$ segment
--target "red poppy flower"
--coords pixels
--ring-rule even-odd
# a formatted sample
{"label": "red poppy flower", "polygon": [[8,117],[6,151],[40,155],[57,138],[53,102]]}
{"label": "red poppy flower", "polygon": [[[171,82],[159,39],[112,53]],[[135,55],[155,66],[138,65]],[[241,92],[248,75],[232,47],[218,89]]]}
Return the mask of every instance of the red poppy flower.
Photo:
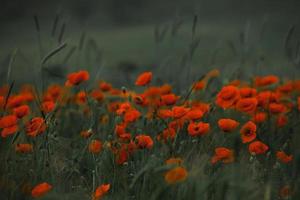
{"label": "red poppy flower", "polygon": [[67,78],[67,81],[65,85],[68,86],[73,86],[78,85],[83,82],[89,80],[89,76],[90,77],[88,72],[84,70],[76,72],[74,72],[69,74]]}
{"label": "red poppy flower", "polygon": [[173,118],[177,118],[176,119],[184,117],[186,115],[190,109],[183,106],[175,106],[172,108]]}
{"label": "red poppy flower", "polygon": [[40,184],[39,184],[34,187],[31,192],[32,197],[35,198],[43,196],[47,193],[52,189],[52,186],[49,184],[45,182]]}
{"label": "red poppy flower", "polygon": [[287,107],[283,104],[281,103],[270,103],[269,106],[269,111],[273,114],[279,114],[283,113],[287,111]]}
{"label": "red poppy flower", "polygon": [[15,151],[19,153],[29,153],[33,151],[33,146],[30,144],[25,143],[23,144],[17,144],[15,147]]}
{"label": "red poppy flower", "polygon": [[248,149],[251,154],[258,155],[266,153],[268,151],[269,147],[265,144],[259,141],[255,141],[251,143],[250,144],[248,148]]}
{"label": "red poppy flower", "polygon": [[101,102],[104,98],[104,94],[98,89],[94,89],[96,90],[93,90],[90,94],[91,97],[95,100],[99,102]]}
{"label": "red poppy flower", "polygon": [[21,106],[14,108],[13,111],[14,115],[16,115],[19,119],[22,118],[30,113],[30,109],[28,105],[21,105]]}
{"label": "red poppy flower", "polygon": [[9,100],[8,98],[7,107],[10,108],[14,108],[20,106],[25,103],[26,103],[26,99],[25,96],[20,94],[21,95],[17,95],[13,96],[15,95],[10,96]]}
{"label": "red poppy flower", "polygon": [[48,113],[52,112],[55,108],[55,103],[52,101],[44,101],[42,104],[42,111],[47,114]]}
{"label": "red poppy flower", "polygon": [[254,81],[254,82],[257,87],[261,87],[266,86],[277,83],[278,81],[279,83],[279,79],[278,77],[273,75],[268,75],[270,76],[256,77]]}
{"label": "red poppy flower", "polygon": [[1,132],[1,136],[4,138],[9,136],[15,134],[19,129],[18,125],[14,125],[9,127],[4,128]]}
{"label": "red poppy flower", "polygon": [[170,105],[174,105],[178,99],[179,97],[173,94],[164,94],[166,95],[162,95],[161,98],[163,104],[168,106]]}
{"label": "red poppy flower", "polygon": [[14,115],[9,115],[2,117],[0,120],[0,128],[2,128],[1,135],[2,137],[6,137],[15,133],[18,131],[18,124],[17,126],[18,118]]}
{"label": "red poppy flower", "polygon": [[97,154],[101,152],[102,148],[102,144],[100,140],[92,140],[90,144],[89,145],[89,152],[94,153],[92,154]]}
{"label": "red poppy flower", "polygon": [[218,163],[216,162],[220,161],[224,163],[230,163],[234,161],[234,158],[233,151],[227,148],[223,147],[219,147],[215,149],[215,155],[212,157],[211,162],[213,164]]}
{"label": "red poppy flower", "polygon": [[184,181],[187,177],[188,176],[188,172],[187,171],[184,167],[179,166],[169,170],[165,175],[165,181],[169,184],[176,184],[176,183]]}
{"label": "red poppy flower", "polygon": [[192,109],[188,111],[185,117],[186,119],[193,120],[198,120],[202,118],[204,114],[202,110],[201,109],[193,108]]}
{"label": "red poppy flower", "polygon": [[77,93],[75,99],[76,103],[79,104],[85,104],[87,101],[87,95],[85,91],[81,91]]}
{"label": "red poppy flower", "polygon": [[167,128],[162,132],[162,136],[165,141],[169,139],[173,140],[174,139],[176,135],[176,131],[172,128]]}
{"label": "red poppy flower", "polygon": [[102,81],[101,83],[100,81],[99,87],[103,92],[107,92],[111,90],[112,89],[112,85],[109,83]]}
{"label": "red poppy flower", "polygon": [[36,117],[32,119],[25,125],[26,132],[28,136],[34,137],[42,133],[46,130],[46,125],[44,119],[40,117]]}
{"label": "red poppy flower", "polygon": [[169,118],[173,116],[173,112],[171,110],[167,109],[160,109],[157,114],[159,118],[160,118],[164,119]]}
{"label": "red poppy flower", "polygon": [[125,113],[124,118],[124,122],[128,123],[135,122],[141,115],[141,114],[138,110],[134,109],[131,109]]}
{"label": "red poppy flower", "polygon": [[94,194],[93,195],[93,200],[99,200],[106,194],[107,194],[110,189],[110,184],[103,184],[99,186],[98,186]]}
{"label": "red poppy flower", "polygon": [[237,101],[239,100],[240,96],[238,88],[234,86],[226,86],[221,89],[221,91],[217,94],[217,98],[215,103],[219,106],[225,109],[234,106]]}
{"label": "red poppy flower", "polygon": [[288,122],[288,117],[285,115],[279,115],[278,117],[277,115],[276,123],[277,127],[284,127]]}
{"label": "red poppy flower", "polygon": [[18,121],[18,117],[17,119],[16,115],[8,115],[6,116],[5,116],[1,118],[0,119],[0,128],[6,128],[16,125]]}
{"label": "red poppy flower", "polygon": [[256,110],[258,102],[256,98],[255,98],[249,97],[251,98],[243,98],[239,100],[236,104],[236,109],[241,112],[249,113],[253,113]]}
{"label": "red poppy flower", "polygon": [[240,131],[241,135],[241,138],[243,143],[247,143],[253,141],[256,137],[256,132],[257,128],[256,124],[251,121],[248,121],[247,123],[243,125]]}
{"label": "red poppy flower", "polygon": [[260,123],[265,122],[267,118],[267,114],[264,112],[258,112],[254,114],[252,118],[252,121],[256,123]]}
{"label": "red poppy flower", "polygon": [[134,138],[136,139],[138,148],[145,149],[143,148],[151,149],[153,146],[153,141],[151,137],[147,135],[139,135]]}
{"label": "red poppy flower", "polygon": [[255,88],[245,87],[243,88],[242,88],[239,90],[240,94],[240,95],[242,98],[246,98],[255,97],[257,93],[257,90]]}
{"label": "red poppy flower", "polygon": [[293,160],[293,156],[291,155],[287,155],[285,152],[281,151],[277,151],[276,155],[277,159],[284,163],[288,163],[292,161]]}
{"label": "red poppy flower", "polygon": [[200,122],[196,123],[198,122],[190,122],[188,126],[188,134],[192,136],[200,136],[204,135],[208,133],[210,129],[210,124],[208,123]]}
{"label": "red poppy flower", "polygon": [[218,121],[218,125],[221,130],[225,132],[230,132],[237,128],[239,125],[240,124],[236,121],[232,119],[221,119]]}
{"label": "red poppy flower", "polygon": [[140,74],[136,80],[135,85],[139,86],[143,86],[147,85],[151,82],[152,78],[152,72],[145,72],[141,74]]}

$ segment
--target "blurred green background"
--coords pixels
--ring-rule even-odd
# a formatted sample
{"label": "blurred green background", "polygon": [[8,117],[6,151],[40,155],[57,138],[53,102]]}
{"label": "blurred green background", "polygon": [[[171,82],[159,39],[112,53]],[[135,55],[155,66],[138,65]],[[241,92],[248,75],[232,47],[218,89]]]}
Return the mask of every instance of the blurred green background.
{"label": "blurred green background", "polygon": [[[299,25],[299,15],[300,1],[290,0],[281,1],[277,0],[249,1],[228,0],[224,1],[218,0],[171,0],[160,1],[156,0],[130,0],[126,1],[116,0],[96,0],[34,1],[9,0],[1,1],[0,12],[1,23],[0,42],[0,62],[2,83],[8,80],[31,81],[40,77],[39,69],[43,66],[46,76],[51,76],[50,80],[60,80],[69,71],[74,71],[78,69],[88,69],[95,78],[106,79],[118,85],[129,85],[137,73],[143,70],[151,70],[156,72],[158,81],[162,80],[181,85],[185,85],[178,81],[178,74],[185,76],[184,80],[189,82],[196,79],[211,68],[218,68],[224,70],[225,77],[229,78],[236,73],[247,78],[247,74],[259,74],[274,73],[289,77],[299,73],[297,67],[286,54],[284,47],[288,29],[295,24],[291,42],[296,55],[300,36]],[[63,43],[67,44],[41,66],[41,61]],[[192,57],[190,52],[194,47]]]}

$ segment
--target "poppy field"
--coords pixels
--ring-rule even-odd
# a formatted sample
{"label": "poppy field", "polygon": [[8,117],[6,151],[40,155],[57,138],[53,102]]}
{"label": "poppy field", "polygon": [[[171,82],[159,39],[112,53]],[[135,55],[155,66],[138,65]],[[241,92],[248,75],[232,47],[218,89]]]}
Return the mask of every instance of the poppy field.
{"label": "poppy field", "polygon": [[63,84],[51,83],[41,92],[34,85],[24,84],[18,88],[14,87],[14,83],[0,87],[1,129],[0,199],[183,199],[227,200],[258,199],[269,200],[296,199],[300,197],[299,190],[300,180],[299,176],[300,158],[299,141],[300,121],[300,79],[284,79],[276,75],[255,76],[248,80],[234,79],[227,82],[220,81],[222,74],[219,70],[215,69],[208,72],[180,93],[176,93],[169,83],[155,84],[155,73],[150,71],[141,72],[130,85],[132,89],[114,87],[111,83],[101,80],[92,81],[89,72],[83,69],[71,72],[66,76]]}

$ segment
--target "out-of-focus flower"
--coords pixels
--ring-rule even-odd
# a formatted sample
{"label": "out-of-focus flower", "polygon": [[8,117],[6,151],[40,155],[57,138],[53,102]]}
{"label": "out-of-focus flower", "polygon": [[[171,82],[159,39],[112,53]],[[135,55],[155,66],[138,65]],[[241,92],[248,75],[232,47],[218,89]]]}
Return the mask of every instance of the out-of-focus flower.
{"label": "out-of-focus flower", "polygon": [[218,163],[216,162],[220,161],[224,163],[230,163],[234,161],[234,156],[233,151],[227,148],[223,147],[219,147],[215,149],[215,155],[212,157],[211,162],[213,164]]}
{"label": "out-of-focus flower", "polygon": [[15,147],[15,151],[19,153],[31,153],[33,150],[33,146],[30,144],[25,143],[23,144],[17,144]]}
{"label": "out-of-focus flower", "polygon": [[99,200],[106,194],[107,194],[110,189],[111,185],[110,187],[110,184],[103,184],[99,186],[96,188],[96,190],[93,195],[92,199],[95,200]]}
{"label": "out-of-focus flower", "polygon": [[67,80],[65,84],[67,86],[73,86],[78,85],[83,82],[89,80],[89,76],[90,77],[88,72],[84,70],[76,72],[74,72],[69,74],[67,78]]}
{"label": "out-of-focus flower", "polygon": [[147,85],[151,82],[152,78],[152,72],[145,72],[141,74],[137,77],[135,84],[135,85],[139,86],[143,86]]}
{"label": "out-of-focus flower", "polygon": [[248,148],[250,153],[256,155],[264,154],[268,151],[269,147],[265,144],[260,141],[255,141],[251,143],[250,144]]}
{"label": "out-of-focus flower", "polygon": [[166,173],[164,177],[166,182],[169,184],[175,184],[183,181],[187,179],[188,174],[187,170],[183,167],[181,166],[177,166],[179,167],[176,167],[170,170]]}
{"label": "out-of-focus flower", "polygon": [[33,137],[34,137],[42,133],[46,130],[46,125],[44,119],[41,117],[36,117],[32,119],[27,123],[26,123],[25,127],[27,135]]}
{"label": "out-of-focus flower", "polygon": [[92,140],[89,145],[89,152],[96,154],[100,153],[102,149],[102,144],[100,140]]}
{"label": "out-of-focus flower", "polygon": [[153,146],[153,141],[151,137],[147,135],[137,135],[135,138],[137,142],[137,146],[142,149],[147,148],[147,149],[151,149]]}
{"label": "out-of-focus flower", "polygon": [[292,161],[293,159],[293,155],[288,155],[284,152],[282,151],[277,151],[276,154],[277,159],[283,163],[288,163]]}
{"label": "out-of-focus flower", "polygon": [[239,122],[236,122],[238,121],[232,119],[224,118],[225,119],[221,119],[218,121],[218,125],[221,130],[225,132],[230,132],[237,128],[239,126]]}
{"label": "out-of-focus flower", "polygon": [[43,196],[47,193],[52,189],[52,186],[49,184],[45,182],[43,183],[41,183],[37,185],[32,189],[31,194],[33,198],[37,198]]}

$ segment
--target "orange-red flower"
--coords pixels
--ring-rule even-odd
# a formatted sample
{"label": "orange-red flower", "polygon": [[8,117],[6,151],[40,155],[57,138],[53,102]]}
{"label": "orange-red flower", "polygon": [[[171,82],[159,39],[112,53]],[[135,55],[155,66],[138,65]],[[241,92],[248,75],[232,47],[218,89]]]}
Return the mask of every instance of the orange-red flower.
{"label": "orange-red flower", "polygon": [[240,131],[241,135],[241,138],[243,143],[247,143],[253,141],[256,137],[256,132],[257,128],[256,124],[251,121],[249,121],[243,125]]}
{"label": "orange-red flower", "polygon": [[264,112],[258,112],[254,114],[252,118],[252,121],[256,123],[260,123],[265,122],[267,118],[267,114]]}
{"label": "orange-red flower", "polygon": [[250,144],[248,148],[249,152],[252,154],[257,155],[266,153],[268,151],[269,147],[265,144],[260,141],[255,141],[251,143]]}
{"label": "orange-red flower", "polygon": [[15,147],[15,151],[19,153],[29,153],[33,151],[33,146],[30,144],[25,143],[23,144],[17,144]]}
{"label": "orange-red flower", "polygon": [[179,158],[174,157],[170,158],[164,162],[167,164],[174,165],[172,164],[179,165],[183,164],[183,160],[180,158]]}
{"label": "orange-red flower", "polygon": [[269,111],[273,114],[279,114],[283,113],[287,111],[287,109],[285,105],[281,103],[270,103],[269,106]]}
{"label": "orange-red flower", "polygon": [[159,118],[160,118],[164,119],[169,118],[173,116],[173,114],[172,110],[166,109],[160,109],[157,114]]}
{"label": "orange-red flower", "polygon": [[26,102],[26,98],[25,96],[20,94],[21,95],[14,95],[10,96],[9,100],[8,98],[7,107],[10,108],[14,108],[19,106],[25,103]]}
{"label": "orange-red flower", "polygon": [[17,119],[16,115],[9,115],[2,117],[0,120],[0,128],[6,128],[16,125],[18,121],[18,117]]}
{"label": "orange-red flower", "polygon": [[42,104],[42,111],[47,114],[48,113],[52,112],[55,108],[55,103],[52,101],[44,101]]}
{"label": "orange-red flower", "polygon": [[300,95],[297,99],[298,111],[300,111]]}
{"label": "orange-red flower", "polygon": [[33,198],[37,198],[43,196],[47,193],[52,189],[52,186],[49,184],[45,182],[40,184],[39,184],[34,187],[31,192],[31,194]]}
{"label": "orange-red flower", "polygon": [[111,84],[104,81],[102,81],[101,83],[100,81],[99,87],[103,92],[107,92],[111,90],[112,89],[112,85]]}
{"label": "orange-red flower", "polygon": [[162,133],[162,136],[164,140],[168,140],[169,139],[173,140],[175,138],[176,134],[176,132],[174,128],[169,128],[169,127],[165,129],[164,129]]}
{"label": "orange-red flower", "polygon": [[87,129],[89,130],[84,130],[80,132],[81,137],[85,138],[89,138],[93,133],[91,129]]}
{"label": "orange-red flower", "polygon": [[239,100],[236,104],[236,109],[239,111],[247,113],[252,113],[256,110],[258,102],[256,98],[251,97],[249,98],[243,98]]}
{"label": "orange-red flower", "polygon": [[1,136],[4,138],[10,135],[12,135],[16,133],[19,129],[18,125],[13,125],[15,126],[12,126],[5,128],[1,131]]}
{"label": "orange-red flower", "polygon": [[110,189],[110,184],[103,184],[99,186],[98,186],[94,194],[93,195],[93,200],[99,200],[106,194],[107,194]]}
{"label": "orange-red flower", "polygon": [[28,136],[34,137],[42,133],[46,130],[46,125],[44,119],[40,117],[36,117],[32,119],[25,125],[26,132]]}
{"label": "orange-red flower", "polygon": [[124,122],[128,123],[133,122],[135,122],[141,115],[141,114],[138,110],[134,109],[131,109],[125,113],[124,118]]}
{"label": "orange-red flower", "polygon": [[135,103],[136,104],[141,106],[145,106],[148,105],[148,101],[145,96],[144,94],[140,95],[135,95],[133,96],[133,100]]}
{"label": "orange-red flower", "polygon": [[200,136],[204,135],[208,133],[210,129],[210,124],[208,123],[200,122],[196,123],[198,122],[190,122],[188,126],[188,134],[192,136]]}
{"label": "orange-red flower", "polygon": [[239,90],[240,94],[240,95],[242,98],[246,98],[255,97],[257,93],[257,90],[254,88],[246,87],[244,87]]}
{"label": "orange-red flower", "polygon": [[273,75],[268,75],[270,76],[256,77],[254,81],[254,82],[257,87],[261,87],[266,86],[277,83],[279,80],[279,78],[278,77]]}
{"label": "orange-red flower", "polygon": [[169,184],[173,184],[178,183],[183,181],[187,178],[188,174],[187,170],[183,167],[179,166],[177,167],[176,167],[170,170],[166,173],[164,179],[165,177],[165,181]]}
{"label": "orange-red flower", "polygon": [[218,121],[218,125],[221,130],[225,132],[230,132],[237,128],[239,126],[239,122],[236,121],[232,119],[223,118],[225,119],[221,119]]}
{"label": "orange-red flower", "polygon": [[76,72],[74,72],[69,74],[67,78],[67,81],[65,85],[68,86],[73,86],[78,85],[83,82],[89,80],[89,76],[90,77],[88,72],[84,70]]}
{"label": "orange-red flower", "polygon": [[153,146],[153,141],[151,137],[147,135],[139,135],[135,137],[135,138],[137,142],[137,146],[142,149],[147,148],[147,149],[151,149]]}
{"label": "orange-red flower", "polygon": [[193,89],[194,90],[196,91],[204,89],[206,86],[206,81],[202,80],[199,81],[198,80],[195,84],[194,82]]}
{"label": "orange-red flower", "polygon": [[137,77],[135,84],[135,85],[139,86],[143,86],[147,85],[151,82],[152,78],[152,72],[145,72],[141,74]]}
{"label": "orange-red flower", "polygon": [[183,106],[175,106],[172,108],[173,118],[177,118],[176,119],[184,117],[186,115],[190,109]]}
{"label": "orange-red flower", "polygon": [[202,110],[198,108],[192,108],[192,109],[188,111],[185,117],[186,118],[190,120],[198,120],[202,118],[204,114]]}
{"label": "orange-red flower", "polygon": [[218,163],[216,162],[220,161],[224,163],[230,163],[234,161],[234,156],[233,151],[227,148],[223,147],[219,147],[215,149],[215,155],[212,157],[211,162],[213,164]]}
{"label": "orange-red flower", "polygon": [[22,118],[30,113],[30,109],[28,105],[21,105],[21,106],[14,108],[13,110],[14,116],[15,114],[18,118]]}
{"label": "orange-red flower", "polygon": [[277,151],[276,156],[278,160],[284,163],[288,163],[292,161],[293,159],[293,155],[287,155],[285,152],[281,151]]}
{"label": "orange-red flower", "polygon": [[226,86],[221,89],[221,91],[217,94],[217,98],[215,103],[219,106],[225,109],[234,106],[237,101],[239,100],[240,96],[238,88],[234,86]]}
{"label": "orange-red flower", "polygon": [[98,89],[94,90],[90,93],[90,95],[91,97],[97,101],[100,102],[104,99],[104,94]]}
{"label": "orange-red flower", "polygon": [[285,115],[278,115],[276,119],[276,123],[277,127],[284,127],[288,122],[288,117]]}
{"label": "orange-red flower", "polygon": [[102,148],[102,144],[100,140],[92,140],[90,144],[89,145],[89,152],[96,154],[101,152]]}
{"label": "orange-red flower", "polygon": [[1,135],[2,137],[6,137],[15,133],[19,130],[17,123],[18,122],[18,118],[14,115],[9,115],[2,117],[0,120],[0,128],[2,128]]}
{"label": "orange-red flower", "polygon": [[168,106],[170,105],[174,105],[178,99],[179,97],[173,94],[166,94],[161,96],[161,100],[163,104]]}
{"label": "orange-red flower", "polygon": [[77,104],[85,104],[87,101],[87,95],[85,91],[79,91],[76,95],[75,100]]}
{"label": "orange-red flower", "polygon": [[59,85],[54,84],[54,85],[49,86],[47,89],[47,90],[44,95],[43,100],[44,101],[51,101],[55,102],[56,101],[60,98],[63,92],[63,90],[61,86]]}

